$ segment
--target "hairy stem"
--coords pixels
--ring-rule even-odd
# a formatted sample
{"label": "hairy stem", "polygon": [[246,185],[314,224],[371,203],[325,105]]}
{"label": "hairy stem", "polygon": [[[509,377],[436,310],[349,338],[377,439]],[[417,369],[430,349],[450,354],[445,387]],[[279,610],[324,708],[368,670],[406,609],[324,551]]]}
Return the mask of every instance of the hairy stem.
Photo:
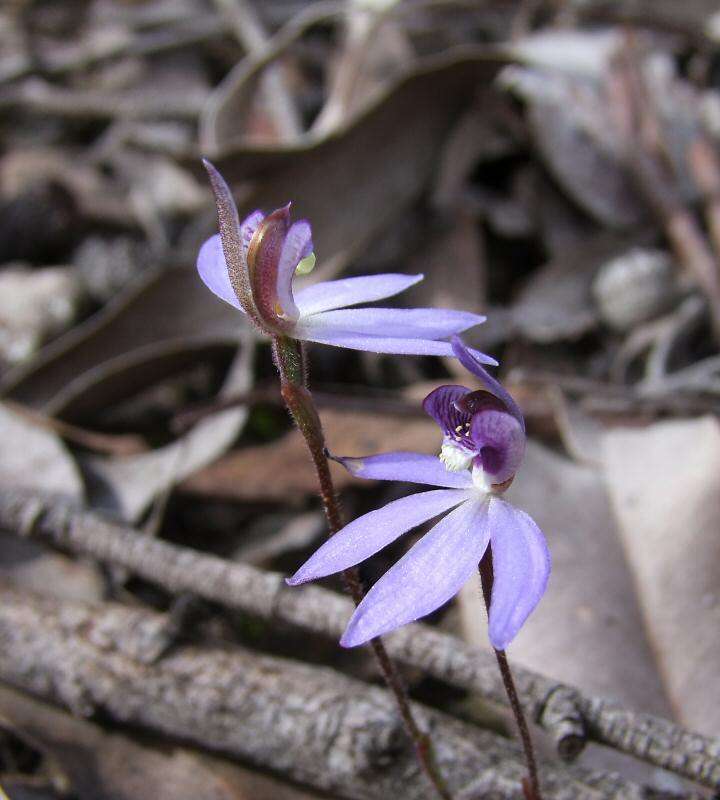
{"label": "hairy stem", "polygon": [[[305,440],[312,458],[319,482],[320,493],[331,536],[343,527],[342,515],[330,471],[321,421],[311,395],[307,388],[307,373],[303,351],[300,342],[284,337],[276,337],[273,341],[273,356],[280,375],[282,397]],[[394,695],[406,732],[413,743],[416,755],[421,767],[439,796],[445,800],[453,799],[436,765],[430,738],[420,728],[414,716],[402,678],[390,658],[380,638],[374,638],[370,644],[385,683]],[[351,568],[343,572],[343,581],[356,606],[363,600],[364,592],[357,569]]]}
{"label": "hairy stem", "polygon": [[[509,664],[504,650],[495,650],[496,658],[510,705],[512,709],[520,735],[528,770],[528,775],[523,781],[523,790],[526,800],[542,800],[540,789],[537,764],[528,725],[522,708]],[[492,590],[494,579],[491,544],[487,549],[479,565],[479,571],[483,596],[486,608],[489,613]]]}

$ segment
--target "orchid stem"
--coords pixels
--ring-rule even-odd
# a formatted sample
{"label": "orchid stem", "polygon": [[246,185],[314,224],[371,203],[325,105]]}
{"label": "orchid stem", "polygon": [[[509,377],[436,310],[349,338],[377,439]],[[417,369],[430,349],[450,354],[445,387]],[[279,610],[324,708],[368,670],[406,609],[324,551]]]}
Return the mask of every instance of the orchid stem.
{"label": "orchid stem", "polygon": [[[329,465],[321,421],[308,388],[306,362],[301,344],[293,339],[278,336],[273,339],[273,356],[280,375],[282,398],[304,438],[312,458],[319,482],[321,499],[331,536],[343,527],[343,520]],[[369,642],[384,680],[394,697],[407,734],[412,741],[419,764],[439,796],[445,800],[452,800],[452,796],[437,766],[429,736],[421,730],[413,714],[403,679],[388,654],[380,638],[376,638]],[[351,568],[343,572],[343,581],[356,606],[363,600],[364,592],[358,570]]]}
{"label": "orchid stem", "polygon": [[[517,691],[505,651],[496,649],[495,654],[507,696],[518,728],[527,766],[528,776],[523,779],[523,792],[526,800],[542,800],[536,759],[528,725],[524,712],[520,703]],[[486,608],[489,613],[494,576],[491,545],[489,545],[479,565],[479,571],[483,596]]]}

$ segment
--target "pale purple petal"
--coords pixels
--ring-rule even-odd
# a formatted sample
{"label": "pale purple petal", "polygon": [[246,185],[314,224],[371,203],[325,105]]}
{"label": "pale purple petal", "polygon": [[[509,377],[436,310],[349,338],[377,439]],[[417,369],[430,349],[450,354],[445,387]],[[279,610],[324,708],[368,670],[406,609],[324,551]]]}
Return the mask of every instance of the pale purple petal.
{"label": "pale purple petal", "polygon": [[492,497],[488,513],[489,525],[491,533],[494,579],[489,616],[489,635],[492,646],[499,650],[504,650],[516,635],[545,592],[551,568],[551,558],[544,535],[528,515],[497,497]]}
{"label": "pale purple petal", "polygon": [[358,518],[330,537],[286,583],[295,585],[320,578],[343,570],[355,565],[368,558],[411,529],[459,504],[468,497],[467,491],[443,489],[420,493],[400,499]]}
{"label": "pale purple petal", "polygon": [[481,458],[483,471],[489,475],[493,484],[500,484],[513,477],[523,460],[526,441],[525,432],[517,419],[506,411],[486,408],[473,415],[470,430],[471,439]]}
{"label": "pale purple petal", "polygon": [[[314,317],[308,317],[301,320],[295,327],[293,334],[295,338],[318,343],[370,352],[392,354],[454,356],[454,352],[450,343],[446,342],[412,338],[401,338],[367,335],[326,329],[317,330],[307,324]],[[492,359],[477,351],[471,351],[477,353],[477,357],[485,359],[487,363],[497,363]]]}
{"label": "pale purple petal", "polygon": [[303,324],[315,331],[331,330],[352,333],[401,338],[442,339],[480,324],[485,321],[485,317],[468,312],[443,309],[421,308],[402,309],[369,307],[358,309],[343,309],[319,313],[305,319]]}
{"label": "pale purple petal", "polygon": [[489,364],[490,361],[478,358],[478,352],[466,346],[458,336],[453,336],[451,341],[454,354],[463,366],[478,378],[487,391],[499,398],[505,405],[507,409],[520,423],[524,431],[525,427],[523,415],[512,396],[503,388],[501,384],[484,369],[482,363]]}
{"label": "pale purple petal", "polygon": [[292,281],[299,262],[313,251],[311,225],[305,220],[301,220],[292,224],[287,232],[281,251],[277,275],[277,297],[286,317],[290,319],[297,319],[300,313],[295,303],[292,290]]}
{"label": "pale purple petal", "polygon": [[456,402],[471,392],[465,387],[457,385],[445,385],[437,388],[427,395],[422,404],[424,411],[436,421],[446,436],[451,438],[459,444],[469,449],[475,447],[470,438],[470,429],[471,415],[463,412],[456,407]]}
{"label": "pale purple petal", "polygon": [[341,640],[341,645],[348,647],[356,646],[433,612],[453,597],[477,568],[489,541],[489,527],[487,523],[487,501],[472,498],[443,518],[399,561],[374,585],[355,611]]}
{"label": "pale purple petal", "polygon": [[259,210],[255,210],[244,219],[240,225],[240,239],[244,259],[246,259],[249,246],[254,235],[259,226],[265,218],[265,214]]}
{"label": "pale purple petal", "polygon": [[394,452],[358,458],[342,457],[333,457],[352,474],[366,479],[403,481],[428,485],[455,488],[472,488],[473,484],[469,471],[453,473],[448,471],[437,456],[408,452]]}
{"label": "pale purple petal", "polygon": [[398,294],[423,279],[423,275],[390,274],[371,275],[323,282],[300,289],[295,296],[295,302],[302,316],[384,299]]}
{"label": "pale purple petal", "polygon": [[208,288],[218,297],[237,308],[244,311],[236,294],[230,282],[227,266],[223,252],[220,236],[216,234],[205,242],[202,246],[197,259],[197,267],[200,277]]}

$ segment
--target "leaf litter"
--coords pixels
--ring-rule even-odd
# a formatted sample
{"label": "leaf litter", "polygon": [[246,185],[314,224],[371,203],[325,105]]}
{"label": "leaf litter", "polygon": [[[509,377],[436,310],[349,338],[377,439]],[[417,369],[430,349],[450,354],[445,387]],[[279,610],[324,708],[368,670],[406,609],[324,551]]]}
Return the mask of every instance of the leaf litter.
{"label": "leaf litter", "polygon": [[[313,477],[298,435],[258,387],[274,385],[266,350],[195,278],[194,253],[216,224],[198,156],[211,155],[233,186],[241,211],[291,201],[313,224],[318,265],[308,282],[381,270],[427,274],[408,302],[488,313],[489,323],[467,339],[497,356],[527,410],[532,444],[512,492],[548,534],[555,563],[550,591],[510,654],[519,664],[635,710],[667,717],[709,736],[720,737],[717,669],[718,389],[717,338],[720,296],[717,194],[711,179],[719,161],[716,11],[713,4],[629,3],[538,4],[521,18],[509,4],[390,3],[380,15],[370,4],[206,2],[117,4],[94,2],[2,9],[0,221],[0,386],[7,405],[0,406],[0,486],[56,494],[146,528],[151,534],[286,572],[322,538]],[[312,354],[312,385],[327,398],[321,409],[331,452],[351,456],[395,448],[433,453],[440,445],[431,423],[408,411],[412,398],[455,378],[452,365],[428,358],[411,362],[317,347]],[[203,754],[177,754],[67,718],[61,748],[39,724],[19,748],[96,754],[95,797],[136,791],[118,766],[122,759],[181,784],[199,767],[212,796],[312,796],[312,787],[267,787],[250,764],[223,786]],[[114,581],[93,563],[3,533],[0,543],[1,578],[25,592],[100,603],[109,598],[164,610],[175,602],[139,580]],[[200,625],[179,628],[199,645],[216,638],[261,649],[269,637],[221,608],[202,608]],[[474,643],[483,641],[484,614],[472,585],[461,596],[458,614],[440,613],[434,623]],[[335,472],[348,511],[372,507],[391,490]],[[348,668],[319,641],[293,653],[276,637],[272,646],[287,656]],[[620,760],[613,767],[661,792],[690,789]],[[6,698],[18,717],[56,718],[21,697]],[[65,776],[78,797],[89,790],[75,761]],[[191,428],[179,433],[173,421],[195,407],[202,411]],[[429,701],[447,711],[453,704],[439,687]],[[3,739],[0,760],[5,784],[11,750]],[[36,781],[39,768],[20,764],[19,775]]]}

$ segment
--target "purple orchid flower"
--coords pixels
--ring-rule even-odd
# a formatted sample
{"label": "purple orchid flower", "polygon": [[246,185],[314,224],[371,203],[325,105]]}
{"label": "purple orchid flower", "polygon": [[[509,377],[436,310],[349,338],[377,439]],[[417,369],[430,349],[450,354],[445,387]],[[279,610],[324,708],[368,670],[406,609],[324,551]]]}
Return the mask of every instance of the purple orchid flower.
{"label": "purple orchid flower", "polygon": [[[473,313],[443,309],[347,308],[394,296],[421,280],[423,275],[383,274],[323,282],[293,292],[293,277],[308,272],[314,264],[311,226],[306,219],[290,223],[289,205],[266,215],[256,210],[241,222],[229,188],[220,174],[209,162],[205,162],[217,203],[220,232],[205,242],[199,252],[197,267],[203,282],[219,297],[248,315],[268,335],[284,335],[297,339],[371,352],[447,356],[453,354],[451,344],[442,340],[482,323],[486,318]],[[498,365],[491,357],[472,351],[482,363]]]}
{"label": "purple orchid flower", "polygon": [[365,560],[409,530],[441,514],[445,515],[374,585],[354,613],[340,642],[345,647],[357,646],[431,613],[453,597],[472,575],[489,545],[492,549],[494,577],[489,614],[489,637],[494,649],[505,650],[544,594],[552,564],[545,537],[531,518],[500,497],[512,481],[525,453],[525,427],[521,412],[509,393],[484,370],[477,358],[456,336],[451,345],[458,360],[480,379],[484,389],[476,391],[457,385],[440,386],[425,398],[423,408],[443,429],[444,438],[440,457],[408,452],[396,452],[365,457],[338,459],[352,474],[371,479],[407,481],[439,488],[400,499],[356,519],[329,539],[287,582],[292,586],[342,571]]}

